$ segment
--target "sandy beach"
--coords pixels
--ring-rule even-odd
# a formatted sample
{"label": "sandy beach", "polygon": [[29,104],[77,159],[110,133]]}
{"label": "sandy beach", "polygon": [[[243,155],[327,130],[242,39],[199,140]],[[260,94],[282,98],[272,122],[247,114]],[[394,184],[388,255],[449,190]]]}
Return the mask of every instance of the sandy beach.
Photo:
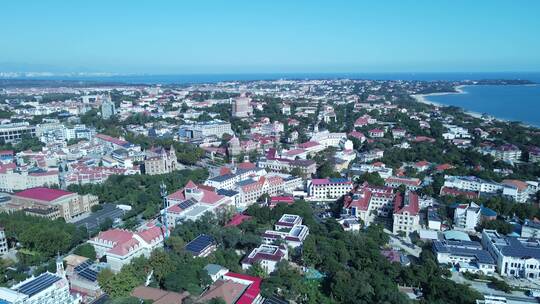
{"label": "sandy beach", "polygon": [[[457,91],[455,92],[443,92],[437,93],[423,94],[419,94],[409,95],[412,97],[418,102],[438,107],[446,107],[449,105],[446,105],[435,102],[428,100],[429,95],[430,96],[435,96],[453,94],[466,94],[468,93],[462,89],[467,86],[465,85],[460,85],[453,88]],[[482,119],[483,114],[477,112],[469,111],[463,109],[466,114],[476,118],[478,118]]]}

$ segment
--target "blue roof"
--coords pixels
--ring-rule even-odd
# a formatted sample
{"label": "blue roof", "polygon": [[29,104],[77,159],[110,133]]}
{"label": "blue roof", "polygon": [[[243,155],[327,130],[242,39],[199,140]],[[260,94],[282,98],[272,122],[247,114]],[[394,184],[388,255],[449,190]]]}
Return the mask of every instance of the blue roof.
{"label": "blue roof", "polygon": [[234,190],[220,189],[219,189],[215,192],[219,195],[222,195],[230,197],[237,195],[239,192]]}
{"label": "blue roof", "polygon": [[197,255],[199,254],[210,246],[214,245],[214,240],[211,236],[204,234],[202,234],[187,244],[185,247],[186,250],[191,252]]}
{"label": "blue roof", "polygon": [[49,273],[44,273],[39,276],[24,284],[15,289],[15,291],[28,295],[30,297],[46,289],[61,279],[59,276]]}
{"label": "blue roof", "polygon": [[332,183],[347,183],[350,181],[346,178],[329,178],[329,182]]}
{"label": "blue roof", "polygon": [[508,245],[506,246],[501,246],[502,248],[500,249],[503,255],[508,256],[523,258],[531,258],[540,259],[540,244],[537,242],[531,242],[521,241],[515,237],[507,237]]}
{"label": "blue roof", "polygon": [[496,217],[497,215],[497,213],[493,210],[487,207],[481,206],[481,214],[484,216],[492,217]]}

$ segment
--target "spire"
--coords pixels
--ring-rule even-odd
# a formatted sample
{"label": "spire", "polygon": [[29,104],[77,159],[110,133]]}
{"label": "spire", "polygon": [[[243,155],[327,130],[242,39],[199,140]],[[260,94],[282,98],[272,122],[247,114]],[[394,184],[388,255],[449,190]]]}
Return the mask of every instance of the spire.
{"label": "spire", "polygon": [[57,255],[56,264],[56,274],[61,277],[65,277],[66,275],[64,270],[64,266],[63,261],[58,251]]}

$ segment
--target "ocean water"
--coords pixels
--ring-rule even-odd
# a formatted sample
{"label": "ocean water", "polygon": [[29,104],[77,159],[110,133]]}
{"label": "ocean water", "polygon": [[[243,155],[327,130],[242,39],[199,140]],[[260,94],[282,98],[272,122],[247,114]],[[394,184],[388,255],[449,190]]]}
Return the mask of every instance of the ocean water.
{"label": "ocean water", "polygon": [[67,80],[84,81],[107,82],[117,82],[129,84],[179,84],[202,83],[213,83],[223,81],[242,81],[265,80],[290,79],[341,79],[345,78],[352,79],[391,80],[408,80],[431,81],[441,80],[445,81],[468,80],[493,79],[525,79],[540,83],[540,73],[514,72],[501,73],[496,73],[255,73],[233,74],[197,74],[157,75],[153,74],[129,75],[123,75],[94,77],[74,76],[69,77],[63,76],[39,77],[23,78],[25,79],[40,80]]}
{"label": "ocean water", "polygon": [[432,95],[426,96],[426,100],[445,105],[457,106],[465,110],[483,114],[487,114],[497,118],[513,121],[520,121],[540,128],[540,84],[535,85],[511,85],[505,86],[491,85],[465,86],[461,89],[465,92],[461,94]]}

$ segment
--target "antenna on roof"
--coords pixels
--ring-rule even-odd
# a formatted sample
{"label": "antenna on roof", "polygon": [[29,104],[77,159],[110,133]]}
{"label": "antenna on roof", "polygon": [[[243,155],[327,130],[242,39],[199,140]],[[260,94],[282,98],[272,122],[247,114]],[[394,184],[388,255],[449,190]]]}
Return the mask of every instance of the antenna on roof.
{"label": "antenna on roof", "polygon": [[161,214],[161,221],[163,225],[164,231],[163,230],[164,238],[164,239],[168,239],[169,233],[167,221],[167,209],[168,205],[167,200],[167,193],[166,186],[162,180],[162,182],[160,186],[160,194],[162,199],[163,207],[163,211]]}

